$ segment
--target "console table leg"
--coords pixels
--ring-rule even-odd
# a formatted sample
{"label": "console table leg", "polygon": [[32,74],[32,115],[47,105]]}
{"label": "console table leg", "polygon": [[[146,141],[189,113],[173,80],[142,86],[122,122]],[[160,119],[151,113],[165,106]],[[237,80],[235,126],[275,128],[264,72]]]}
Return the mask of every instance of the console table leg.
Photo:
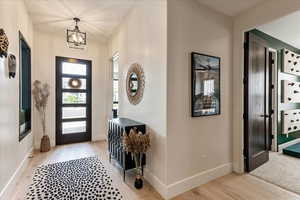
{"label": "console table leg", "polygon": [[125,172],[127,171],[123,170],[123,180],[125,183],[125,177],[126,173]]}

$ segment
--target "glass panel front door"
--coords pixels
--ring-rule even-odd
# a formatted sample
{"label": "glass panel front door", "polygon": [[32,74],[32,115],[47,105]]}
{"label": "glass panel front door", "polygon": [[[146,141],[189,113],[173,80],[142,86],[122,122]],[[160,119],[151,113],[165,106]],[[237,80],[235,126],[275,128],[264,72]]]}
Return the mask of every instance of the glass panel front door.
{"label": "glass panel front door", "polygon": [[56,57],[56,141],[57,145],[62,144],[78,142],[89,141],[91,140],[91,68],[92,64],[91,61],[70,58],[60,57]]}

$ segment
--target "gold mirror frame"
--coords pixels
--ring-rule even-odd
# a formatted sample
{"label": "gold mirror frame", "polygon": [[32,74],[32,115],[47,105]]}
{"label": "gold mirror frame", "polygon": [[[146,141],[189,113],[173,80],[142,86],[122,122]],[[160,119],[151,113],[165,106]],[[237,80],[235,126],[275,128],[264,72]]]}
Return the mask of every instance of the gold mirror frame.
{"label": "gold mirror frame", "polygon": [[[127,95],[128,99],[131,104],[136,105],[140,103],[143,97],[144,90],[145,84],[145,79],[144,72],[140,64],[136,63],[135,63],[131,65],[127,73],[126,83],[126,87]],[[137,75],[138,83],[138,88],[136,93],[133,97],[131,94],[130,82],[130,78],[133,73],[134,73]]]}

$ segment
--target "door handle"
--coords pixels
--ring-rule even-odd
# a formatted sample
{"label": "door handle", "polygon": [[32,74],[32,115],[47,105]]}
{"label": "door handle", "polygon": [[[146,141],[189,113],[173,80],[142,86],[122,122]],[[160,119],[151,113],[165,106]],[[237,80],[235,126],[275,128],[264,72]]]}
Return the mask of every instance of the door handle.
{"label": "door handle", "polygon": [[260,117],[270,118],[272,116],[268,115],[260,115]]}

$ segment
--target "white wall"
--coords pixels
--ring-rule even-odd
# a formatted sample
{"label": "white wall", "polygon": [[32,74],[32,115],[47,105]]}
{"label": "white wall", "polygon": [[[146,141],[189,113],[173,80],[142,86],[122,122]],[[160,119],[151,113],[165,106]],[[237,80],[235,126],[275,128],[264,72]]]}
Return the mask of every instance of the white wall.
{"label": "white wall", "polygon": [[[201,5],[194,0],[168,0],[168,51],[167,92],[167,180],[169,197],[202,184],[211,179],[225,174],[231,172],[232,152],[232,59],[232,42],[233,26],[231,18],[216,12],[206,7]],[[215,116],[191,118],[191,68],[190,55],[193,51],[201,53],[221,57],[221,115]]]}
{"label": "white wall", "polygon": [[[106,126],[107,122],[106,109],[106,102],[107,74],[108,65],[107,52],[107,46],[96,41],[88,40],[88,44],[85,50],[70,49],[67,46],[64,30],[60,33],[46,33],[35,29],[34,36],[34,51],[35,57],[34,62],[33,75],[32,79],[35,80],[37,79],[46,82],[50,85],[50,96],[47,111],[46,121],[47,133],[50,138],[52,146],[55,146],[55,67],[55,56],[61,56],[81,59],[92,60],[92,139],[93,141],[106,139]],[[41,125],[36,111],[35,109],[33,122],[35,135],[34,136],[34,140],[35,148],[39,148],[42,132]]]}
{"label": "white wall", "polygon": [[[146,124],[152,136],[151,146],[153,146],[148,154],[146,177],[158,191],[162,190],[162,186],[166,181],[166,48],[167,42],[166,37],[167,35],[166,30],[167,26],[166,21],[167,13],[165,0],[156,0],[152,1],[143,1],[135,8],[130,13],[111,40],[110,45],[110,56],[119,51],[120,59],[119,69],[120,73],[120,116],[125,117],[142,122]],[[136,62],[140,63],[144,69],[145,77],[145,88],[143,100],[136,106],[130,104],[127,98],[125,87],[126,74],[129,66]]]}
{"label": "white wall", "polygon": [[[19,125],[18,127],[19,119],[19,69],[17,72],[15,79],[8,79],[8,71],[4,63],[4,59],[0,59],[0,111],[1,115],[0,122],[0,199],[5,197],[1,193],[12,177],[28,153],[32,148],[32,134],[27,135],[20,143],[19,141]],[[20,30],[31,47],[33,46],[33,30],[31,21],[28,16],[25,6],[22,1],[14,0],[9,1],[4,0],[0,0],[0,28],[4,29],[9,39],[9,52],[17,56],[17,70],[19,67],[19,30]]]}

